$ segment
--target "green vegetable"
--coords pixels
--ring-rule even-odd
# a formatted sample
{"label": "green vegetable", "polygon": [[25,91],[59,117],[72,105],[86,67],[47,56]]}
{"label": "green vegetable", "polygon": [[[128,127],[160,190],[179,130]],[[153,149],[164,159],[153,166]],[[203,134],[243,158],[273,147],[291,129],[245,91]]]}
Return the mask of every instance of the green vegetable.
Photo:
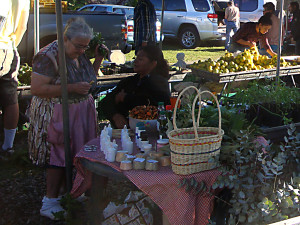
{"label": "green vegetable", "polygon": [[102,37],[101,38],[101,33],[97,32],[94,32],[94,36],[90,42],[89,44],[89,48],[85,52],[88,57],[91,58],[95,58],[95,50],[98,44],[99,46],[98,51],[100,55],[104,56],[105,57],[107,53],[106,49],[102,48],[101,45],[105,43]]}

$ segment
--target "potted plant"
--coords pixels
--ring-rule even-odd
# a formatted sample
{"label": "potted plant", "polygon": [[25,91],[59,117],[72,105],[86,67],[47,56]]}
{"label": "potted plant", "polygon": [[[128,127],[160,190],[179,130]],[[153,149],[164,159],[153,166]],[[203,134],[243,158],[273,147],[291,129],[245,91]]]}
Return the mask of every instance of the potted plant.
{"label": "potted plant", "polygon": [[246,89],[238,89],[236,94],[233,99],[233,103],[235,106],[239,106],[247,112],[247,118],[251,121],[255,119],[256,125],[272,127],[286,124],[290,122],[300,122],[299,113],[300,105],[300,93],[298,88],[286,86],[283,82],[278,85],[273,82],[265,85],[264,83],[254,82]]}
{"label": "potted plant", "polygon": [[256,135],[251,130],[241,131],[237,141],[232,143],[231,148],[227,148],[227,151],[221,151],[219,169],[222,173],[213,185],[212,189],[221,188],[227,188],[231,190],[232,194],[230,201],[226,203],[229,209],[226,221],[226,224],[268,224],[297,216],[300,214],[300,172],[299,163],[300,155],[298,150],[300,147],[300,141],[297,135],[295,125],[291,124],[288,130],[288,135],[280,146],[255,144]]}

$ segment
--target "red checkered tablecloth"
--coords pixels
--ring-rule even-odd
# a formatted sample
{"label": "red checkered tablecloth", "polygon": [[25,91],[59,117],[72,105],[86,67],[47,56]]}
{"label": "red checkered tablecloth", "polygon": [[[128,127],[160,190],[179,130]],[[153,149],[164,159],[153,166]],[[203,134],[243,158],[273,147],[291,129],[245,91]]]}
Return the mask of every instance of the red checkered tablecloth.
{"label": "red checkered tablecloth", "polygon": [[91,172],[87,171],[80,163],[80,159],[83,158],[87,159],[93,162],[102,163],[111,167],[122,173],[142,191],[150,197],[162,210],[168,218],[169,222],[173,225],[178,225],[207,224],[208,220],[213,209],[214,197],[214,191],[210,190],[211,194],[207,193],[199,194],[195,196],[191,193],[187,193],[184,188],[178,188],[178,180],[184,177],[189,178],[194,177],[199,182],[204,180],[209,190],[220,173],[218,170],[211,170],[185,176],[179,175],[173,173],[171,167],[161,167],[159,171],[132,170],[128,171],[121,171],[118,162],[110,163],[105,160],[104,155],[100,150],[100,146],[99,137],[87,143],[86,145],[94,145],[98,146],[97,151],[93,152],[87,152],[83,150],[78,153],[74,159],[74,163],[77,169],[77,174],[73,184],[72,195],[75,197],[79,196],[89,188],[91,184]]}

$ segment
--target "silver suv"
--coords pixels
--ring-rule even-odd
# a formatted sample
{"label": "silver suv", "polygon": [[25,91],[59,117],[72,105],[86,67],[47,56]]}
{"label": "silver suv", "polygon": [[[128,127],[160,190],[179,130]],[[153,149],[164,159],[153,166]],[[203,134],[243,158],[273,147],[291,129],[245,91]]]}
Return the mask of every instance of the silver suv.
{"label": "silver suv", "polygon": [[[185,48],[191,49],[197,47],[201,40],[213,40],[220,39],[221,35],[218,31],[217,15],[214,10],[209,0],[165,0],[165,6],[163,26],[163,33],[165,37],[174,38],[178,38],[181,45]],[[157,16],[161,22],[161,12],[162,0],[151,0],[156,10]]]}

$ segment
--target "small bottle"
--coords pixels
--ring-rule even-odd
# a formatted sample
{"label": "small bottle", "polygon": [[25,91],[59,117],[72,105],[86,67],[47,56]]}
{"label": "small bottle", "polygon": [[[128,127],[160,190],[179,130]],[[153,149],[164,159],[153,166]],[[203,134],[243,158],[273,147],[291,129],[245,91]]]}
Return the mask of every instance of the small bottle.
{"label": "small bottle", "polygon": [[158,102],[158,118],[159,116],[161,111],[165,111],[164,102]]}
{"label": "small bottle", "polygon": [[163,139],[167,138],[166,132],[167,130],[167,120],[166,113],[165,111],[161,111],[158,119],[159,127],[159,139]]}
{"label": "small bottle", "polygon": [[172,122],[173,118],[173,114],[172,107],[171,105],[166,105],[166,116],[168,120]]}

